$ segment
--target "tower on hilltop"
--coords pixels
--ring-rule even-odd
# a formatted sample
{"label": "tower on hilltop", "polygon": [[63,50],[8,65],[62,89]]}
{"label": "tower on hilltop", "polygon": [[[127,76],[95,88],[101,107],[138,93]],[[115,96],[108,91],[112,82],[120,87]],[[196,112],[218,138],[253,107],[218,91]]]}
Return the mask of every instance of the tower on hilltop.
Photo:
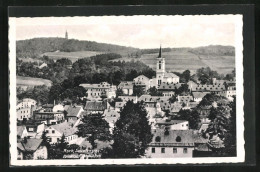
{"label": "tower on hilltop", "polygon": [[65,35],[65,39],[68,39],[68,33],[66,29]]}
{"label": "tower on hilltop", "polygon": [[160,47],[159,54],[157,58],[156,73],[156,78],[158,86],[161,85],[163,78],[165,74],[165,59],[166,58],[162,57],[162,49],[160,45]]}

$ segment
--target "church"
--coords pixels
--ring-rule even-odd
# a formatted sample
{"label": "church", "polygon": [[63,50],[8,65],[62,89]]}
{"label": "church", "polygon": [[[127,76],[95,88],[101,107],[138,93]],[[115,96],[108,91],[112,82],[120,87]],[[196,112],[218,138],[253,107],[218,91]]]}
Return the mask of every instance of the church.
{"label": "church", "polygon": [[175,74],[166,72],[165,67],[165,59],[162,55],[162,50],[160,46],[159,54],[157,58],[156,71],[156,82],[158,87],[163,83],[169,83],[167,84],[175,83],[179,83],[179,77],[176,75]]}

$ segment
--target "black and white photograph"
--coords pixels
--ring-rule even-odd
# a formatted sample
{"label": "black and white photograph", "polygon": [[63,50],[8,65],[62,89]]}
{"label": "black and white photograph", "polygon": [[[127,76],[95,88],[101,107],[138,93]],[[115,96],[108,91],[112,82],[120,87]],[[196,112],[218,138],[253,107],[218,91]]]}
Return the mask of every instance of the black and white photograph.
{"label": "black and white photograph", "polygon": [[245,157],[244,142],[243,56],[242,15],[223,14],[221,15],[156,15],[108,16],[31,17],[9,17],[9,41],[10,103],[10,151],[11,165],[16,166],[59,165],[148,164],[225,163],[234,163],[243,162]]}

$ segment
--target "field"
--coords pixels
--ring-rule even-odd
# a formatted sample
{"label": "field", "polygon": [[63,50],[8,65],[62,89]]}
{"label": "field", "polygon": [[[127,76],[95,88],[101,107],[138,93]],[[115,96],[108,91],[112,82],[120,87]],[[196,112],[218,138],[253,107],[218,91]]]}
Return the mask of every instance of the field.
{"label": "field", "polygon": [[20,76],[16,76],[17,87],[18,86],[34,86],[45,85],[49,87],[53,84],[52,83],[50,80],[39,78],[26,77]]}
{"label": "field", "polygon": [[54,60],[55,62],[57,59],[66,58],[67,58],[71,60],[72,62],[73,63],[79,59],[82,58],[93,56],[100,54],[104,54],[104,52],[88,51],[78,51],[76,52],[47,52],[43,54],[42,55],[42,56],[45,55],[49,57],[49,58]]}
{"label": "field", "polygon": [[[193,73],[195,73],[198,68],[205,67],[209,67],[213,70],[215,70],[219,73],[224,74],[231,73],[235,66],[235,57],[233,56],[199,56],[192,53],[184,50],[185,51],[179,51],[163,52],[163,56],[165,57],[166,63],[166,69],[167,71],[176,72],[182,72],[187,69],[188,69]],[[158,52],[154,54],[144,54],[138,59],[134,59],[141,61],[149,66],[155,70],[156,68],[156,60],[158,56]],[[117,61],[122,60],[129,61],[132,59],[123,58],[121,59],[116,59],[112,61]]]}

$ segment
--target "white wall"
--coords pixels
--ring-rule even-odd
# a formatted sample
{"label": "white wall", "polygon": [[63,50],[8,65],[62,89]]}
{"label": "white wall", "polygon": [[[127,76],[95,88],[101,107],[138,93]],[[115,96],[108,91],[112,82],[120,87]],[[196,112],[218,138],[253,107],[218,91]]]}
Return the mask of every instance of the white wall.
{"label": "white wall", "polygon": [[[187,153],[184,153],[183,151],[184,147],[174,147],[177,148],[177,153],[173,153],[173,147],[164,147],[165,149],[165,153],[161,153],[161,148],[164,148],[162,147],[148,147],[148,149],[146,151],[146,157],[157,158],[166,158],[183,157],[192,157],[193,155],[193,153],[194,147],[186,147],[187,149]],[[155,153],[152,153],[152,148],[155,148]]]}

